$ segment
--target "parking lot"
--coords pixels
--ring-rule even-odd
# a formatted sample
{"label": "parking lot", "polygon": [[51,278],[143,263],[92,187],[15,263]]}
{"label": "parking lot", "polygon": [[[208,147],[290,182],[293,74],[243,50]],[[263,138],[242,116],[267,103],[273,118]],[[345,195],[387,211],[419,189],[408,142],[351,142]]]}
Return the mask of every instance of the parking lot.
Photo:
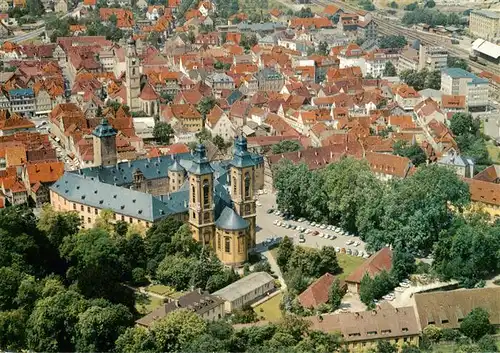
{"label": "parking lot", "polygon": [[[290,228],[286,228],[273,224],[276,220],[283,221],[282,216],[277,216],[273,213],[266,213],[271,208],[276,209],[276,201],[275,194],[269,193],[258,196],[257,218],[257,244],[271,237],[282,237],[287,236],[293,240],[295,244],[299,244],[299,237],[298,235],[299,231]],[[360,252],[365,253],[365,245],[358,237],[346,236],[332,230],[322,229],[317,226],[311,226],[305,222],[301,222],[289,220],[285,222],[291,225],[299,226],[328,235],[333,235],[337,236],[334,240],[322,237],[318,235],[304,234],[304,241],[300,244],[309,247],[320,248],[324,246],[332,246],[341,249],[349,249],[352,251],[357,250],[359,255]],[[358,242],[359,246],[350,245],[346,245],[346,241]]]}

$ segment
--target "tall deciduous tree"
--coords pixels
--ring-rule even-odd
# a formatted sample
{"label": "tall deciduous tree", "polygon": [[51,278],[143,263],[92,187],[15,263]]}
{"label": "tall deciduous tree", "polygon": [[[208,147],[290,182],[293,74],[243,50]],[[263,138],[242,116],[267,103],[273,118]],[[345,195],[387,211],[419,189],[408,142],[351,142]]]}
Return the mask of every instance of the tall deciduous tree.
{"label": "tall deciduous tree", "polygon": [[385,65],[383,75],[386,76],[392,77],[397,75],[397,72],[395,66],[391,63],[393,62],[388,61]]}
{"label": "tall deciduous tree", "polygon": [[473,309],[463,320],[460,325],[460,330],[468,337],[475,341],[479,340],[483,336],[492,332],[492,326],[489,320],[489,314],[484,308],[479,307]]}
{"label": "tall deciduous tree", "polygon": [[332,310],[336,310],[340,307],[342,299],[345,294],[345,292],[341,286],[340,282],[338,278],[336,278],[329,289],[328,298],[328,303],[332,306]]}
{"label": "tall deciduous tree", "polygon": [[156,122],[153,131],[153,136],[157,142],[164,144],[170,144],[170,141],[174,134],[174,131],[171,125],[165,122]]}
{"label": "tall deciduous tree", "polygon": [[276,260],[279,267],[284,271],[286,270],[287,266],[287,264],[292,255],[294,251],[294,248],[292,240],[289,237],[285,236],[283,240],[280,244],[278,248],[277,254],[277,258]]}
{"label": "tall deciduous tree", "polygon": [[271,148],[271,152],[274,154],[278,154],[297,151],[301,149],[303,147],[302,146],[299,141],[293,140],[284,140],[274,144]]}

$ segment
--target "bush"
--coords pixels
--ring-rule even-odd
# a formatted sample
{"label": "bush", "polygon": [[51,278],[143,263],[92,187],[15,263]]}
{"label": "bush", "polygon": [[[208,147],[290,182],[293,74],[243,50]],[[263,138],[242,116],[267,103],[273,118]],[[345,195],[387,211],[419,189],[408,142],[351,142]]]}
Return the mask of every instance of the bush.
{"label": "bush", "polygon": [[459,331],[452,329],[448,328],[444,328],[441,332],[441,340],[444,341],[455,341],[459,339],[461,337],[461,333]]}
{"label": "bush", "polygon": [[477,343],[477,344],[482,352],[498,352],[498,348],[495,340],[492,336],[488,335],[484,335]]}
{"label": "bush", "polygon": [[439,342],[442,336],[442,329],[434,325],[429,325],[423,329],[423,335],[427,338],[432,342]]}

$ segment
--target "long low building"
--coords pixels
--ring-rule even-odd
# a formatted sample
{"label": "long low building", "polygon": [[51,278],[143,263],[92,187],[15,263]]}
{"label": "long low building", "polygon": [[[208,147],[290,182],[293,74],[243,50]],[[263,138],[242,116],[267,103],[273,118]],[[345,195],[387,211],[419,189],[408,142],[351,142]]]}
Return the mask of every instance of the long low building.
{"label": "long low building", "polygon": [[211,294],[214,296],[218,296],[225,301],[224,308],[227,314],[234,310],[239,309],[254,302],[275,290],[274,278],[266,272],[256,272],[250,274],[231,284]]}

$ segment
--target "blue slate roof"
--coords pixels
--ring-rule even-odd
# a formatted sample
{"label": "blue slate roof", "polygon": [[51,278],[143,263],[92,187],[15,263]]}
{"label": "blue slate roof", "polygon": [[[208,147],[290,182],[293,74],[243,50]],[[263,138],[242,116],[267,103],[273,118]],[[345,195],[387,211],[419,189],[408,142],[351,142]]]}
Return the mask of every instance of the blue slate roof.
{"label": "blue slate roof", "polygon": [[242,230],[248,228],[249,222],[244,219],[240,216],[231,208],[225,207],[216,222],[216,226],[221,229],[234,231],[235,230]]}
{"label": "blue slate roof", "polygon": [[206,150],[204,144],[198,144],[195,149],[191,167],[188,172],[193,174],[198,175],[210,174],[214,172],[214,170],[211,166],[206,155]]}
{"label": "blue slate roof", "polygon": [[24,89],[13,89],[8,91],[10,96],[12,97],[16,97],[16,96],[20,97],[25,96],[33,96],[34,94],[34,92],[32,88],[26,88]]}
{"label": "blue slate roof", "polygon": [[102,119],[100,124],[93,130],[92,134],[97,137],[112,137],[116,135],[117,135],[117,130],[116,130],[109,124],[107,119],[103,118],[105,119]]}
{"label": "blue slate roof", "polygon": [[236,167],[243,168],[255,165],[256,163],[252,157],[252,155],[248,152],[247,145],[247,140],[244,136],[240,135],[240,136],[236,137],[233,158],[231,161],[231,165]]}
{"label": "blue slate roof", "polygon": [[83,204],[100,209],[109,209],[114,212],[146,221],[151,222],[164,218],[176,212],[159,199],[149,194],[100,182],[95,178],[68,172],[65,172],[63,176],[49,188],[69,201]]}
{"label": "blue slate roof", "polygon": [[185,172],[185,168],[181,165],[177,157],[174,157],[174,163],[167,169],[172,172]]}
{"label": "blue slate roof", "polygon": [[477,76],[463,69],[459,68],[445,68],[442,72],[453,78],[476,78]]}

